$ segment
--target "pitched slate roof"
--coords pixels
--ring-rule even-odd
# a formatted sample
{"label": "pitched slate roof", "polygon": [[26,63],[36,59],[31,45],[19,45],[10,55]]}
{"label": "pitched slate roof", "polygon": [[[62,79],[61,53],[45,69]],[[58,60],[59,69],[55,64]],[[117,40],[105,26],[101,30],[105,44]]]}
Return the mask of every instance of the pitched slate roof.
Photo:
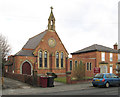
{"label": "pitched slate roof", "polygon": [[111,48],[104,46],[96,44],[92,45],[83,49],[77,51],[70,54],[78,54],[83,53],[96,51],[109,52],[114,53],[118,53],[118,50],[115,50]]}
{"label": "pitched slate roof", "polygon": [[14,55],[18,56],[35,56],[33,54],[34,50],[20,50],[19,52]]}
{"label": "pitched slate roof", "polygon": [[35,49],[38,45],[47,32],[48,31],[45,31],[29,39],[26,44],[25,44],[23,48]]}
{"label": "pitched slate roof", "polygon": [[[29,40],[27,42],[19,52],[14,55],[16,56],[35,56],[33,54],[34,50],[39,44],[40,42],[47,32],[48,31],[45,31],[31,38],[29,38]],[[24,49],[29,49],[27,50]]]}

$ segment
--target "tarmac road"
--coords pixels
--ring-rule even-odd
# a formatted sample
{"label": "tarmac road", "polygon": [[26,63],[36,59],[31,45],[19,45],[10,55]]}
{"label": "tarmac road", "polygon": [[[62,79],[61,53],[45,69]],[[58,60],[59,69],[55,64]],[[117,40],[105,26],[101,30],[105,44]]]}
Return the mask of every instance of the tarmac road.
{"label": "tarmac road", "polygon": [[[118,87],[102,88],[93,87],[91,88],[76,90],[65,91],[59,92],[55,92],[49,93],[43,94],[45,93],[39,94],[35,94],[38,95],[118,95],[118,94],[120,91],[119,92]],[[120,87],[119,86],[119,88],[120,88]],[[119,95],[120,95],[120,94],[119,93]]]}

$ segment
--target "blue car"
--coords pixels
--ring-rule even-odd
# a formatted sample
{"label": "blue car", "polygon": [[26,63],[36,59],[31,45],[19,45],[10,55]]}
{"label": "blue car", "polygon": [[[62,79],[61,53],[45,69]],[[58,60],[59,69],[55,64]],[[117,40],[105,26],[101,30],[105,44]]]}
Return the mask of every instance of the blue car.
{"label": "blue car", "polygon": [[100,74],[96,74],[93,79],[92,83],[94,87],[99,86],[103,86],[108,88],[110,85],[120,85],[120,78],[114,74],[112,73],[98,73]]}

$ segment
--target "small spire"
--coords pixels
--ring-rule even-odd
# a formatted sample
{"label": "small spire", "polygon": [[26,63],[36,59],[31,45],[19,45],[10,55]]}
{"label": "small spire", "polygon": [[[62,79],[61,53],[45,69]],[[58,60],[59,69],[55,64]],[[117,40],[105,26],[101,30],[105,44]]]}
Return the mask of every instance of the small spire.
{"label": "small spire", "polygon": [[52,5],[51,8],[50,6],[51,11],[48,21],[48,30],[52,30],[55,31],[55,18],[52,11],[53,9]]}

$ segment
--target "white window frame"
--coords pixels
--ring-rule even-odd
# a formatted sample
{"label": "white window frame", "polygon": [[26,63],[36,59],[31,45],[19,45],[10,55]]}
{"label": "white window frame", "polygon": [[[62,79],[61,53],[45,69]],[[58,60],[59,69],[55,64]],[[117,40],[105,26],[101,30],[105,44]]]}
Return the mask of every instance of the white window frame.
{"label": "white window frame", "polygon": [[110,67],[112,67],[112,72],[109,73],[113,73],[113,64],[110,64]]}
{"label": "white window frame", "polygon": [[120,54],[118,54],[118,62],[120,62]]}
{"label": "white window frame", "polygon": [[[116,69],[117,69],[118,69],[118,65],[116,65]],[[116,70],[116,74],[117,73],[119,72]]]}
{"label": "white window frame", "polygon": [[104,61],[105,61],[105,52],[101,52],[101,60]]}
{"label": "white window frame", "polygon": [[113,55],[114,54],[110,53],[110,60],[112,63],[113,59]]}

